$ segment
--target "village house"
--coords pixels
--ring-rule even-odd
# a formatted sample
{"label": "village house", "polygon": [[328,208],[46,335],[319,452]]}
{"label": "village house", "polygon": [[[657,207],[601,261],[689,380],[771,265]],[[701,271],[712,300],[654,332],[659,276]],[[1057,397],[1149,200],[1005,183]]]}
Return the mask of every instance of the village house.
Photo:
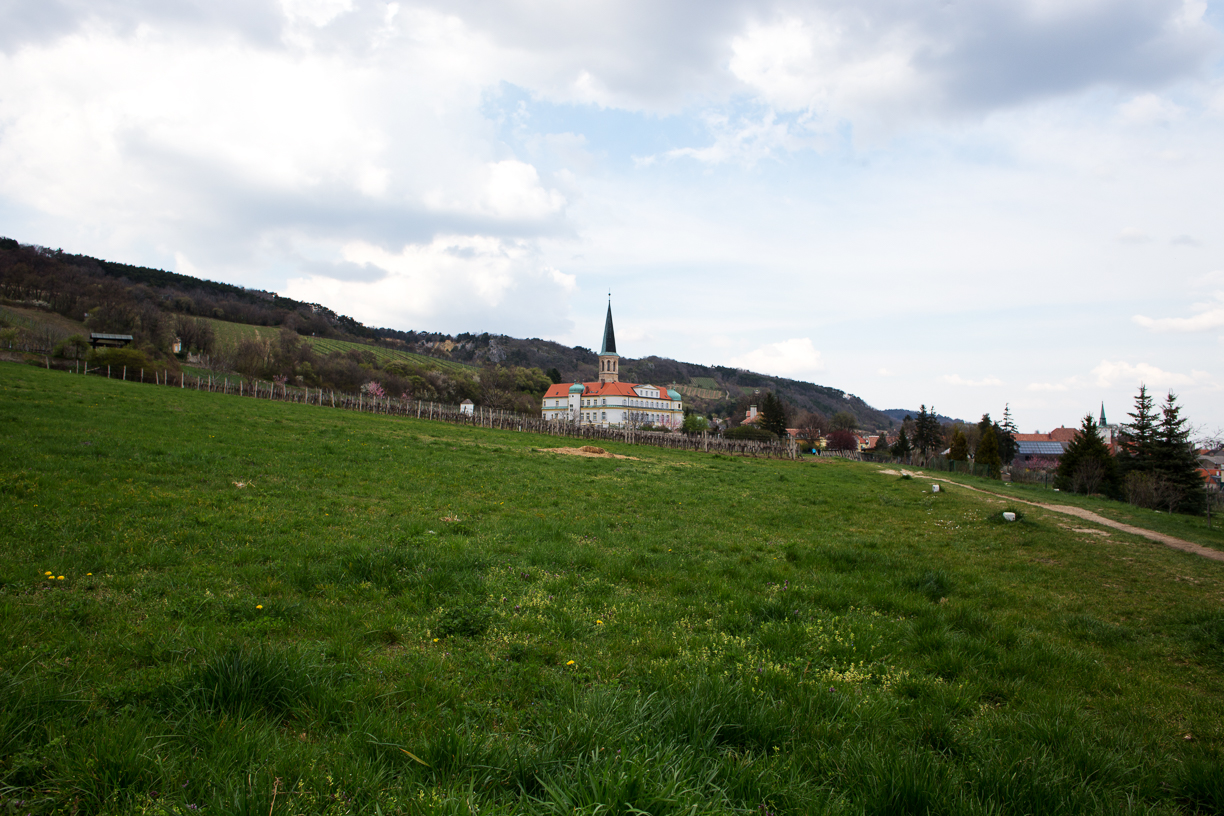
{"label": "village house", "polygon": [[1198,458],[1198,473],[1204,478],[1208,491],[1219,492],[1224,481],[1222,474],[1222,467],[1224,467],[1224,455],[1200,454]]}
{"label": "village house", "polygon": [[639,427],[647,425],[669,429],[679,428],[684,420],[682,397],[677,391],[654,385],[619,381],[619,357],[616,348],[611,311],[609,302],[599,359],[598,381],[553,384],[543,396],[542,415],[545,420],[576,422],[580,424],[601,427]]}

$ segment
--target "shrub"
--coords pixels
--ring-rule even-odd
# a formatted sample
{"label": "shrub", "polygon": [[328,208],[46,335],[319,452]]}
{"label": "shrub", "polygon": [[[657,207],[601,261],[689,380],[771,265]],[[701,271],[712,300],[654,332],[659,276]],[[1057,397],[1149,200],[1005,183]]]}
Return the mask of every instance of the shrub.
{"label": "shrub", "polygon": [[744,424],[730,430],[724,434],[725,438],[737,440],[766,441],[772,441],[778,439],[775,434],[765,429],[752,424]]}
{"label": "shrub", "polygon": [[852,431],[844,429],[837,429],[827,435],[827,445],[831,450],[848,451],[858,449],[858,439]]}
{"label": "shrub", "polygon": [[89,342],[83,335],[75,334],[62,340],[55,345],[52,354],[55,358],[77,360],[87,356],[89,349]]}
{"label": "shrub", "polygon": [[125,366],[128,379],[138,379],[142,369],[147,377],[155,373],[160,375],[165,373],[168,367],[164,362],[152,359],[141,350],[130,347],[123,348],[95,349],[89,354],[88,363],[91,367],[97,368],[110,366],[112,377],[121,377]]}

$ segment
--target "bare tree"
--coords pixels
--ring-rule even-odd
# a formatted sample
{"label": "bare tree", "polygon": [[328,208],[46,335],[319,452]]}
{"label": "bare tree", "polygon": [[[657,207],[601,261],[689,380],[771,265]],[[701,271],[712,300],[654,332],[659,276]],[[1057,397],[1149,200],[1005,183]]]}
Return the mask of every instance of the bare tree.
{"label": "bare tree", "polygon": [[1085,459],[1080,462],[1071,475],[1072,488],[1076,493],[1090,494],[1097,493],[1105,480],[1106,469],[1102,462],[1096,459]]}

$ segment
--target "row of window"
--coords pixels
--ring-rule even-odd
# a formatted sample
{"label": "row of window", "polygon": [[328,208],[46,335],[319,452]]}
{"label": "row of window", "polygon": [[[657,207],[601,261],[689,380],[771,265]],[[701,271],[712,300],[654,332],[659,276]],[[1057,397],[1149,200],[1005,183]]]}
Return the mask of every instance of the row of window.
{"label": "row of window", "polygon": [[[679,410],[680,403],[664,405],[651,402],[630,400],[625,404],[630,407],[642,407],[660,409],[666,409]],[[592,399],[585,399],[581,401],[582,407],[608,406],[608,402],[606,398],[600,400]],[[554,407],[561,407],[563,403],[559,398],[553,401]],[[613,405],[615,408],[616,404],[614,401]]]}

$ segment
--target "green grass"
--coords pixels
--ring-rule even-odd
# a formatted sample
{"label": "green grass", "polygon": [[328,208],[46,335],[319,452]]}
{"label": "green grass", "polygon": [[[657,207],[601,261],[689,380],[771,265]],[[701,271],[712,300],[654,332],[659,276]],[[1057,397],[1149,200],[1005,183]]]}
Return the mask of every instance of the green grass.
{"label": "green grass", "polygon": [[477,367],[442,358],[438,358],[390,348],[328,338],[302,337],[303,342],[311,343],[317,352],[324,353],[339,352],[343,353],[354,350],[372,353],[382,366],[396,362],[403,362],[447,371],[472,372]]}
{"label": "green grass", "polygon": [[[1089,510],[1108,519],[1170,535],[1218,550],[1224,550],[1224,517],[1213,514],[1212,518],[1179,514],[1171,514],[1097,496],[1090,496],[1060,491],[1037,484],[1009,483],[961,474],[932,471],[929,475],[945,478],[1004,496],[1014,496],[1028,501],[1057,505],[1067,505]],[[1075,522],[1079,527],[1079,520],[1068,517],[1067,523]]]}
{"label": "green grass", "polygon": [[[301,341],[312,345],[318,354],[327,354],[335,352],[344,353],[355,350],[373,355],[381,367],[396,362],[405,362],[415,365],[447,371],[466,372],[474,371],[476,367],[450,360],[375,345],[329,338],[302,336]],[[205,318],[212,326],[219,346],[223,348],[234,348],[244,337],[269,339],[276,339],[281,331],[280,327],[257,326],[230,322],[211,318]]]}
{"label": "green grass", "polygon": [[887,814],[1216,813],[1224,808],[1224,616],[1220,565],[1117,532],[1107,539],[1073,533],[1059,516],[1028,507],[1019,523],[1003,524],[989,498],[952,486],[941,494],[860,463],[746,460],[609,444],[634,459],[589,459],[541,452],[571,441],[87,378],[3,363],[0,389],[0,811],[27,813],[789,813]]}
{"label": "green grass", "polygon": [[218,348],[227,349],[234,349],[242,339],[247,338],[274,340],[279,336],[280,326],[260,326],[238,323],[212,318],[197,318],[205,321],[211,325]]}

